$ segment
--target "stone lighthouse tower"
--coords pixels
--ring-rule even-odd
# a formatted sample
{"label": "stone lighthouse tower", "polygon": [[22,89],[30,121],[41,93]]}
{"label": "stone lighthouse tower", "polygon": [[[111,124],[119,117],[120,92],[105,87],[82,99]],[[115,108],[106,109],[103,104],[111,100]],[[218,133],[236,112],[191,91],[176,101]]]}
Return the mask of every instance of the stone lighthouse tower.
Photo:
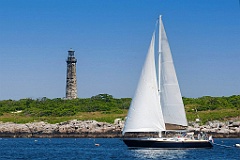
{"label": "stone lighthouse tower", "polygon": [[66,86],[66,98],[69,99],[73,99],[77,98],[77,85],[76,68],[76,64],[77,60],[74,55],[74,52],[76,52],[72,49],[71,48],[68,52],[68,56],[66,61],[67,63],[67,69]]}

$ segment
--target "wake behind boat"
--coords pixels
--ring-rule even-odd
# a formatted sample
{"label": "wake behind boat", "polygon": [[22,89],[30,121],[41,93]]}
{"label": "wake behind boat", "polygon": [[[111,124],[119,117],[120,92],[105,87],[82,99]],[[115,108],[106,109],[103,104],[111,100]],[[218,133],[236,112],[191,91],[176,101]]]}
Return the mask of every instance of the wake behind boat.
{"label": "wake behind boat", "polygon": [[[135,94],[130,106],[128,114],[123,131],[123,141],[127,146],[136,148],[140,147],[149,148],[211,148],[212,144],[208,140],[194,138],[193,134],[186,133],[187,121],[181,94],[173,62],[170,48],[160,15],[159,20],[158,61],[157,68],[155,62],[155,36],[156,32],[154,31],[148,52],[141,74]],[[170,137],[167,133],[171,132]]]}

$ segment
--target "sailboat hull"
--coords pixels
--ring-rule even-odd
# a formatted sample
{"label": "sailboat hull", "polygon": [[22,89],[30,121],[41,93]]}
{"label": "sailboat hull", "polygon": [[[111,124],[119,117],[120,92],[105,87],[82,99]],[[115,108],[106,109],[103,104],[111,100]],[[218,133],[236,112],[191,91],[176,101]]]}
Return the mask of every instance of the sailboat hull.
{"label": "sailboat hull", "polygon": [[123,141],[128,147],[133,148],[153,148],[172,149],[176,149],[193,148],[211,148],[214,146],[207,140],[180,140],[170,139],[146,138],[124,138]]}

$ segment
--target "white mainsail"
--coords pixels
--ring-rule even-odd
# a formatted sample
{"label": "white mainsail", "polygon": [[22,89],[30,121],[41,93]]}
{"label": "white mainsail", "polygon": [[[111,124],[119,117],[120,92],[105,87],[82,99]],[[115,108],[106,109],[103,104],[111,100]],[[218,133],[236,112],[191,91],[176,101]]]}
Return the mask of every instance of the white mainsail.
{"label": "white mainsail", "polygon": [[154,33],[152,37],[151,43],[148,52],[145,63],[143,67],[142,72],[140,77],[135,95],[131,103],[131,104],[126,121],[123,132],[123,134],[126,132],[158,132],[164,130],[165,130],[165,126],[160,105],[160,101],[159,97],[157,81],[156,72],[155,57],[154,53],[155,33]]}
{"label": "white mainsail", "polygon": [[158,73],[159,75],[157,82],[157,78],[155,60],[155,31],[153,34],[150,46],[148,52],[141,74],[135,94],[130,106],[128,114],[123,131],[123,134],[127,132],[159,132],[167,130],[166,129],[165,123],[174,124],[183,126],[187,126],[187,122],[183,103],[177,79],[170,49],[167,38],[162,21],[160,15],[159,22],[159,65],[158,63],[159,69]]}
{"label": "white mainsail", "polygon": [[176,74],[173,62],[170,48],[166,34],[160,15],[159,23],[160,31],[160,43],[159,47],[161,47],[160,52],[161,50],[160,56],[161,56],[159,64],[161,69],[160,80],[160,100],[165,123],[174,124],[183,126],[187,126],[186,114],[185,113],[184,106]]}

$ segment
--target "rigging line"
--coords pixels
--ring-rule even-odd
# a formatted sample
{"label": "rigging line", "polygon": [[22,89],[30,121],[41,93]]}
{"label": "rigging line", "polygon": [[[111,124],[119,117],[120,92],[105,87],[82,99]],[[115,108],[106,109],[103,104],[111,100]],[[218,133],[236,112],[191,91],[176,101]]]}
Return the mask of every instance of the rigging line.
{"label": "rigging line", "polygon": [[159,22],[159,18],[157,18],[155,25],[155,29],[154,32],[157,28],[157,26]]}
{"label": "rigging line", "polygon": [[155,35],[156,33],[156,31],[159,20],[157,18],[155,25],[153,34]]}
{"label": "rigging line", "polygon": [[212,141],[212,144],[224,147],[229,148],[235,148],[232,146],[222,145],[217,143],[213,143]]}

